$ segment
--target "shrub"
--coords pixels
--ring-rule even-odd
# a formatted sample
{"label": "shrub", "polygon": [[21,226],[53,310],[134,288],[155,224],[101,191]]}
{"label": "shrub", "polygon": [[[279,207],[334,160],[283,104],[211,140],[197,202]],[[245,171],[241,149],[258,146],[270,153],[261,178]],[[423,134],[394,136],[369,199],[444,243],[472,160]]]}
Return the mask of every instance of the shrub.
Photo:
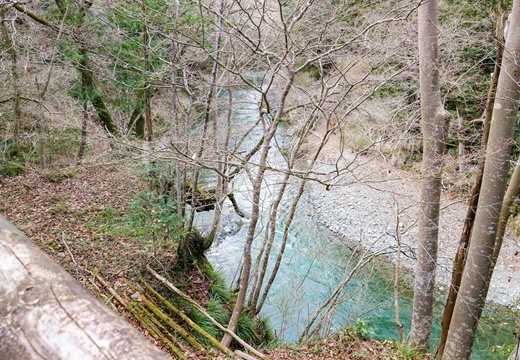
{"label": "shrub", "polygon": [[152,191],[147,191],[137,196],[129,205],[127,215],[123,218],[123,222],[126,227],[133,232],[135,236],[139,238],[146,243],[151,243],[155,253],[159,247],[168,248],[176,248],[180,239],[184,234],[182,219],[177,215],[175,205],[169,197]]}
{"label": "shrub", "polygon": [[22,164],[18,162],[14,161],[4,161],[0,166],[0,175],[3,177],[16,176],[25,172],[26,170],[25,166]]}

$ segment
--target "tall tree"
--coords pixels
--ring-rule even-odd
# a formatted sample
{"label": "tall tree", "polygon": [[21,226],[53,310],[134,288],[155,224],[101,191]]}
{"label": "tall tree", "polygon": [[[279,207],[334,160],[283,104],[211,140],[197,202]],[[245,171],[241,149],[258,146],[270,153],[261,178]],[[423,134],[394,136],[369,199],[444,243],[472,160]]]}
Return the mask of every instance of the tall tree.
{"label": "tall tree", "polygon": [[509,172],[509,162],[520,97],[520,56],[520,0],[515,0],[510,18],[509,30],[506,37],[501,73],[499,78],[488,143],[482,187],[473,231],[468,252],[468,257],[454,311],[444,352],[443,359],[469,359],[480,317],[485,304],[485,300],[490,281],[490,273],[495,265],[493,261],[502,208]]}
{"label": "tall tree", "polygon": [[20,76],[18,68],[18,52],[12,37],[12,30],[10,29],[11,23],[14,27],[14,19],[10,20],[8,18],[8,6],[0,2],[0,21],[2,29],[3,40],[6,48],[10,56],[11,64],[11,68],[10,75],[12,83],[13,95],[12,97],[13,101],[13,144],[18,145],[20,134],[21,111],[20,96],[21,98],[20,89],[20,83],[19,78]]}
{"label": "tall tree", "polygon": [[[471,236],[478,204],[484,169],[485,158],[483,155],[479,160],[477,175],[470,196],[468,207],[458,248],[453,264],[451,283],[446,303],[441,326],[441,333],[436,358],[441,359],[448,334],[452,316],[466,261],[466,256]],[[496,59],[488,93],[484,115],[484,120],[481,144],[481,150],[484,154],[487,144],[493,109],[503,53],[504,36],[503,36],[505,21],[507,16],[504,10],[505,6],[504,2],[500,2],[498,10],[496,29]]]}
{"label": "tall tree", "polygon": [[113,120],[112,116],[106,104],[103,96],[96,84],[93,67],[86,44],[87,44],[85,37],[86,32],[85,23],[85,19],[87,12],[94,3],[86,0],[79,2],[74,6],[65,0],[55,0],[57,6],[63,17],[66,17],[68,12],[71,12],[70,21],[73,25],[72,30],[74,41],[78,48],[77,59],[73,62],[81,78],[80,95],[82,102],[87,99],[91,102],[97,113],[99,120],[106,130],[113,135],[119,135]]}
{"label": "tall tree", "polygon": [[442,160],[447,120],[447,114],[443,107],[440,94],[439,73],[438,22],[438,5],[436,0],[425,1],[419,8],[418,15],[420,85],[420,93],[423,139],[423,156],[422,171],[423,181],[421,191],[419,232],[418,255],[415,279],[412,325],[408,340],[410,345],[426,353],[429,349],[433,312],[435,275],[437,258],[439,211],[441,191],[441,178]]}
{"label": "tall tree", "polygon": [[[147,7],[144,0],[142,2],[142,12],[143,16],[142,25],[143,57],[144,65],[144,69],[147,74],[151,73],[151,66],[149,56],[149,41],[150,41],[149,37],[147,19],[146,15]],[[147,133],[147,140],[152,142],[153,134],[152,118],[151,101],[151,94],[152,96],[150,85],[147,80],[144,91],[144,118],[146,123]]]}

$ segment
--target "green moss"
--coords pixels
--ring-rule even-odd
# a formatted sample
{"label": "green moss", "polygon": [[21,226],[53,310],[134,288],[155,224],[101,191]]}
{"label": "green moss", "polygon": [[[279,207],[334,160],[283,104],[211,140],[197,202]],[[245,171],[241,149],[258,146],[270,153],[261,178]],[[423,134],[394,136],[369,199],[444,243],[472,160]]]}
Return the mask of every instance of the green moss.
{"label": "green moss", "polygon": [[75,178],[75,174],[71,172],[67,173],[55,173],[47,175],[46,179],[50,182],[59,184],[63,182],[63,181],[67,179],[71,179]]}
{"label": "green moss", "polygon": [[[207,260],[201,267],[211,285],[208,294],[208,300],[206,304],[206,312],[222,325],[226,326],[230,320],[232,305],[236,300],[236,294],[229,287],[221,274],[213,269]],[[244,311],[239,319],[236,334],[245,341],[253,346],[257,346],[270,343],[274,338],[273,330],[271,330],[267,319],[257,318]],[[191,306],[188,311],[188,315],[192,320],[217,339],[221,338],[224,334],[202,314]],[[202,344],[209,345],[204,338],[198,337]],[[232,347],[240,347],[238,343],[233,343]],[[177,276],[182,278],[182,273]]]}
{"label": "green moss", "polygon": [[[312,63],[305,65],[301,71],[301,73],[304,73],[314,80],[318,80],[329,73],[331,69],[331,65],[330,64],[326,65],[322,65],[321,68],[318,64]],[[298,68],[305,64],[305,60],[301,60],[297,62],[296,61],[295,68]]]}
{"label": "green moss", "polygon": [[18,162],[14,161],[4,161],[0,166],[0,175],[3,177],[8,177],[20,175],[26,171],[26,169],[24,165]]}

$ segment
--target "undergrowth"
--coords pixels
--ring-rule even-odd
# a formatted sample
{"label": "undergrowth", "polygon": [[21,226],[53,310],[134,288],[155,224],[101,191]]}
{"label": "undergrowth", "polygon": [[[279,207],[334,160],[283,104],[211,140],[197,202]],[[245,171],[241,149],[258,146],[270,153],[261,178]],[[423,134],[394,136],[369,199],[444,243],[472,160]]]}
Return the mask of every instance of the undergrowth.
{"label": "undergrowth", "polygon": [[[208,280],[211,285],[207,293],[206,312],[213,317],[216,321],[225,326],[229,323],[233,303],[236,299],[236,295],[229,287],[223,276],[212,268],[210,264],[208,263],[201,267]],[[239,319],[237,328],[235,332],[241,339],[253,346],[257,346],[266,345],[274,340],[274,335],[269,325],[267,320],[253,316],[246,311],[244,311]],[[188,316],[201,327],[217,339],[221,339],[225,335],[223,331],[219,329],[199,311],[192,306],[188,312]],[[203,345],[208,346],[209,342],[200,335],[196,337]],[[231,348],[240,348],[239,343],[233,342]]]}

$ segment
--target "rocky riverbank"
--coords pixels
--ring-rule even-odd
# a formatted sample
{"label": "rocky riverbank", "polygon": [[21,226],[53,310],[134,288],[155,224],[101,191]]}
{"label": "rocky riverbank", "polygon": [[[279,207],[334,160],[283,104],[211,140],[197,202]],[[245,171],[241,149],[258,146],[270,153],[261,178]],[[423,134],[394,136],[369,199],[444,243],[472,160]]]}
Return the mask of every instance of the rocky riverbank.
{"label": "rocky riverbank", "polygon": [[[333,186],[328,190],[322,185],[316,183],[308,184],[307,201],[314,209],[315,220],[321,225],[325,226],[338,235],[375,252],[385,249],[397,249],[396,226],[400,228],[402,243],[402,266],[412,271],[416,262],[416,250],[418,238],[418,223],[420,180],[417,172],[397,169],[379,159],[355,156],[351,154],[346,156],[344,164],[353,170],[336,181],[337,186]],[[466,199],[454,198],[453,194],[445,193],[442,198],[440,228],[440,239],[438,261],[438,282],[441,288],[448,286],[451,276],[452,263],[458,244],[466,211]],[[520,307],[520,247],[516,238],[507,233],[493,277],[489,293],[488,300],[501,305]],[[322,165],[320,171],[330,171],[334,169],[331,165]],[[395,262],[395,252],[388,257]]]}

